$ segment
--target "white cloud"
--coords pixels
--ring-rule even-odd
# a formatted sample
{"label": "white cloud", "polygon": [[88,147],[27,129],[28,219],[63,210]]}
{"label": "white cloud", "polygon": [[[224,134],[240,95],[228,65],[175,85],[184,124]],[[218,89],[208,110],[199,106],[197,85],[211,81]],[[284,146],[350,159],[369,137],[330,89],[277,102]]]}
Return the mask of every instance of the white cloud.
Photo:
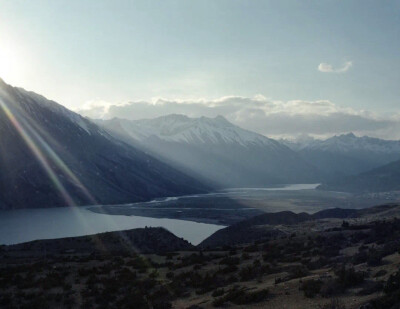
{"label": "white cloud", "polygon": [[92,100],[87,102],[86,102],[79,108],[78,112],[88,117],[95,119],[103,119],[107,118],[108,111],[109,107],[113,105],[112,103],[101,100]]}
{"label": "white cloud", "polygon": [[317,136],[329,136],[352,131],[356,134],[399,139],[400,116],[384,116],[367,111],[343,107],[327,100],[308,101],[302,100],[281,101],[269,99],[261,95],[250,97],[228,96],[212,100],[203,99],[193,100],[171,100],[159,98],[148,102],[144,101],[118,103],[114,104],[102,101],[92,101],[85,104],[78,112],[88,117],[95,118],[109,119],[115,117],[135,120],[146,118],[153,118],[170,114],[184,114],[191,117],[198,117],[202,116],[213,117],[222,115],[232,122],[244,128],[255,131],[268,136],[296,136],[300,134],[309,134]]}
{"label": "white cloud", "polygon": [[335,69],[331,64],[325,63],[320,63],[318,67],[318,69],[320,72],[327,73],[343,73],[348,71],[352,66],[352,61],[348,61],[344,63],[344,65],[340,68]]}

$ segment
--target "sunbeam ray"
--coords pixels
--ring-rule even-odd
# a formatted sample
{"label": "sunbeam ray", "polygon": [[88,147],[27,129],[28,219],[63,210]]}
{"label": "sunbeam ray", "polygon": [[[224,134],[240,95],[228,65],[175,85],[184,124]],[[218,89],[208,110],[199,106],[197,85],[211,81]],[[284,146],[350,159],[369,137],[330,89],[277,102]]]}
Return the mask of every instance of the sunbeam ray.
{"label": "sunbeam ray", "polygon": [[[19,113],[13,113],[4,100],[0,99],[0,107],[18,133],[22,138],[30,150],[59,192],[67,205],[71,207],[81,223],[84,224],[88,224],[80,214],[79,211],[75,211],[76,203],[67,190],[61,182],[44,153],[45,152],[53,163],[81,190],[89,200],[95,204],[98,203],[86,188],[60,158],[51,148],[41,136],[33,128],[30,124],[21,117],[16,116]],[[98,238],[97,236],[94,236],[94,240],[97,246],[106,251],[107,249]]]}
{"label": "sunbeam ray", "polygon": [[19,134],[21,136],[28,147],[38,161],[53,183],[65,201],[69,206],[74,206],[75,204],[72,198],[59,180],[46,158],[41,151],[32,138],[25,129],[20,123],[3,100],[0,98],[0,106],[3,111]]}

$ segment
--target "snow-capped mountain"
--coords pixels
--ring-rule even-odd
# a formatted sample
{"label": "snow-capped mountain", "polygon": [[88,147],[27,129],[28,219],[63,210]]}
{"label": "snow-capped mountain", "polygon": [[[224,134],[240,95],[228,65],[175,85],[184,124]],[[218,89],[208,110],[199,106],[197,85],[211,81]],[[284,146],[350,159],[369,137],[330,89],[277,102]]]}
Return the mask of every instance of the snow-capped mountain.
{"label": "snow-capped mountain", "polygon": [[153,154],[167,161],[177,167],[196,175],[200,178],[221,187],[234,186],[259,186],[274,183],[315,182],[319,176],[318,171],[311,165],[306,163],[294,151],[274,140],[253,132],[245,130],[231,123],[222,116],[211,118],[204,117],[196,118],[173,114],[153,119],[140,120],[134,121],[122,119],[102,120],[97,122],[111,134],[135,145],[140,145]]}
{"label": "snow-capped mountain", "polygon": [[129,120],[118,118],[114,118],[110,120],[95,120],[95,122],[101,125],[109,131],[114,130],[118,130],[128,135],[133,139],[140,142],[155,138],[168,142],[173,142],[185,144],[213,144],[217,145],[222,144],[234,144],[244,146],[270,146],[273,148],[287,148],[274,140],[254,132],[243,129],[233,124],[221,115],[214,118],[203,117],[195,118],[191,118],[187,116],[178,114],[171,114],[169,115],[151,119],[133,120]]}
{"label": "snow-capped mountain", "polygon": [[278,149],[282,146],[276,141],[259,134],[246,130],[234,125],[222,116],[218,116],[214,118],[201,117],[199,118],[190,118],[184,115],[172,114],[170,115],[152,119],[148,119],[133,121],[116,118],[106,122],[109,127],[115,126],[123,130],[132,138],[141,141],[155,137],[167,142],[174,142],[192,144],[236,144],[244,146],[266,146]]}
{"label": "snow-capped mountain", "polygon": [[399,159],[400,159],[400,141],[384,140],[365,136],[358,137],[352,133],[336,136],[323,140],[304,139],[290,142],[285,140],[285,144],[297,152],[306,160],[313,163],[322,171],[324,171],[332,176],[341,177],[341,176],[358,174]]}
{"label": "snow-capped mountain", "polygon": [[45,207],[105,203],[120,203],[138,201],[155,197],[176,195],[197,192],[204,192],[205,188],[202,184],[141,151],[116,139],[92,122],[56,103],[34,93],[7,85],[0,78],[0,208]]}
{"label": "snow-capped mountain", "polygon": [[304,148],[305,148],[310,144],[314,143],[316,140],[311,136],[307,134],[302,134],[293,139],[283,139],[285,138],[279,139],[279,142],[287,146],[293,150],[296,151],[298,151]]}
{"label": "snow-capped mountain", "polygon": [[400,141],[386,140],[366,136],[358,137],[352,133],[351,133],[331,137],[325,140],[318,140],[310,138],[297,140],[293,142],[299,150],[308,149],[313,150],[311,149],[326,151],[345,153],[350,153],[356,151],[366,151],[385,154],[400,154]]}

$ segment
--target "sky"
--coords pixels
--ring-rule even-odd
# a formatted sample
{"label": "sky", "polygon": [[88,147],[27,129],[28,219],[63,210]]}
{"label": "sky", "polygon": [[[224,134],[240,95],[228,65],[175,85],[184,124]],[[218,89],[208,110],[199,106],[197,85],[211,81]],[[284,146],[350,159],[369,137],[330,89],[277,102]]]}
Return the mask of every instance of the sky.
{"label": "sky", "polygon": [[400,138],[397,132],[400,112],[400,1],[339,1],[319,0],[311,1],[165,0],[161,1],[79,0],[0,0],[0,76],[6,82],[41,94],[87,116],[109,118],[116,116],[132,119],[149,118],[169,113],[184,113],[193,117],[222,114],[234,123],[267,135],[280,136],[293,136],[297,134],[330,135],[348,131],[386,138]]}

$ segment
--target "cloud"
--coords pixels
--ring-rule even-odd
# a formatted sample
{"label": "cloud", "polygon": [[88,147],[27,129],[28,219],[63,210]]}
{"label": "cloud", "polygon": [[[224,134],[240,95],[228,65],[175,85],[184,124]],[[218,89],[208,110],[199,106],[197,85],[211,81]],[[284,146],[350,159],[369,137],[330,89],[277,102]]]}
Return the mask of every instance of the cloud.
{"label": "cloud", "polygon": [[318,67],[318,69],[320,72],[327,73],[343,73],[348,71],[352,66],[352,61],[346,61],[343,66],[340,68],[335,69],[331,64],[325,63],[320,63]]}
{"label": "cloud", "polygon": [[85,116],[93,118],[110,119],[116,117],[134,120],[148,118],[153,118],[170,114],[184,114],[190,117],[198,117],[202,116],[211,117],[222,115],[232,122],[242,127],[268,136],[279,137],[293,137],[303,134],[309,134],[315,136],[325,137],[349,132],[353,132],[359,135],[366,135],[387,138],[400,139],[400,116],[395,115],[387,117],[367,111],[343,107],[327,100],[308,101],[304,100],[279,101],[269,99],[261,95],[250,97],[228,96],[212,100],[203,99],[193,100],[170,100],[159,98],[149,101],[126,102],[113,104],[102,101],[92,101],[85,104],[78,112]]}

